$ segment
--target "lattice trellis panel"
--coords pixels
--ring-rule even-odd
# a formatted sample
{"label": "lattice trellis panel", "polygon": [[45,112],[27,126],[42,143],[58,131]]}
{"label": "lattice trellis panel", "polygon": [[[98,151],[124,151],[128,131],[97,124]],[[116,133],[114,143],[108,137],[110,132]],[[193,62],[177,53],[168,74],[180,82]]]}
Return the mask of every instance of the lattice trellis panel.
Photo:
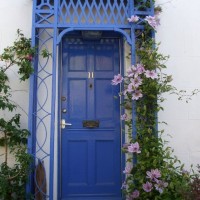
{"label": "lattice trellis panel", "polygon": [[[53,0],[41,0],[37,2],[35,12],[35,20],[36,26],[41,26],[41,25],[50,27],[56,24],[59,27],[84,27],[111,27],[126,28],[130,28],[132,24],[128,23],[127,18],[133,15],[137,15],[143,17],[148,15],[152,15],[152,0]],[[55,21],[53,20],[58,19]]]}
{"label": "lattice trellis panel", "polygon": [[35,88],[34,94],[34,98],[36,98],[35,107],[31,117],[35,122],[35,131],[33,136],[34,140],[34,151],[32,153],[35,159],[35,168],[33,176],[34,182],[34,195],[35,199],[49,199],[50,169],[51,147],[51,134],[50,136],[51,131],[50,127],[52,114],[51,112],[52,100],[52,74],[53,76],[52,67],[52,57],[43,58],[41,54],[43,50],[49,50],[53,49],[53,29],[38,29],[35,38],[37,42],[38,50],[38,56],[37,61],[38,59],[37,67],[34,74],[35,82],[34,88]]}
{"label": "lattice trellis panel", "polygon": [[60,0],[59,9],[59,24],[72,24],[76,25],[80,24],[85,25],[87,24],[100,26],[101,25],[111,25],[115,24],[119,25],[123,25],[127,24],[128,13],[128,8],[129,8],[127,0],[113,0],[109,1],[103,0],[73,0],[75,1],[67,0]]}

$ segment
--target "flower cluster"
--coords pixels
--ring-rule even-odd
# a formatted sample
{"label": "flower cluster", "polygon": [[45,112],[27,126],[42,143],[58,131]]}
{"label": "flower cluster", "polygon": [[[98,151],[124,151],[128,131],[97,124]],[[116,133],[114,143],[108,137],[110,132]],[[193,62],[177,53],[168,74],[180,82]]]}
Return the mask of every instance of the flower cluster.
{"label": "flower cluster", "polygon": [[[147,16],[143,19],[141,20],[143,21],[145,21],[149,24],[147,25],[151,26],[155,31],[160,24],[160,20],[158,16],[159,14],[160,13],[156,14],[153,16]],[[133,15],[129,18],[127,18],[128,22],[131,23],[135,23],[139,21],[140,19],[137,15]]]}
{"label": "flower cluster", "polygon": [[[134,143],[126,144],[125,143],[124,148],[129,153],[134,153],[138,154],[141,153],[139,143],[137,142]],[[127,200],[137,199],[140,195],[140,194],[139,190],[135,189],[128,197],[127,195]],[[131,164],[129,163],[128,163],[125,168],[123,172],[124,174],[129,175],[131,174],[133,168]],[[127,182],[126,184],[126,180],[122,185],[122,189],[126,189],[125,190],[128,188]]]}
{"label": "flower cluster", "polygon": [[[160,24],[159,13],[163,10],[158,7],[153,10],[155,10],[155,15],[143,16],[133,15],[127,19],[130,25],[140,24],[144,26],[144,29],[136,30],[135,44],[136,50],[134,56],[138,62],[130,67],[127,71],[127,75],[123,76],[121,74],[115,75],[111,85],[118,85],[123,83],[123,91],[120,92],[120,96],[124,95],[124,97],[121,105],[124,111],[121,116],[121,120],[123,120],[126,127],[123,131],[126,133],[127,143],[123,145],[123,151],[126,155],[126,165],[123,171],[125,178],[122,188],[126,200],[142,199],[183,199],[183,191],[187,191],[191,188],[188,184],[190,181],[190,176],[187,172],[183,170],[183,165],[179,166],[179,160],[171,155],[172,153],[171,148],[165,147],[166,143],[159,135],[165,131],[163,130],[159,131],[157,127],[158,121],[157,112],[164,109],[161,104],[164,100],[162,94],[176,90],[171,84],[172,78],[161,71],[166,68],[165,63],[169,56],[165,56],[158,52],[158,48],[154,38],[154,32]],[[150,1],[146,0],[143,6],[147,6]]]}
{"label": "flower cluster", "polygon": [[[161,194],[162,194],[164,189],[168,186],[168,183],[158,179],[161,177],[161,172],[157,169],[151,169],[151,171],[147,171],[146,173],[149,180],[150,181],[148,181],[142,185],[142,188],[145,192],[150,193],[154,188],[155,186],[155,190],[156,190]],[[137,199],[140,195],[140,194],[139,190],[135,189],[134,190],[127,198],[129,200]],[[130,164],[128,165],[127,165],[124,171],[125,174],[127,175],[131,173],[132,168]],[[126,189],[127,187],[126,183],[124,181],[122,188],[122,189]]]}
{"label": "flower cluster", "polygon": [[161,193],[163,193],[164,187],[165,189],[168,185],[168,183],[158,179],[161,177],[161,172],[157,169],[151,169],[151,171],[147,171],[146,174],[147,174],[147,178],[150,180],[148,181],[144,184],[143,185],[143,190],[146,192],[151,192],[153,189],[153,184],[155,188],[155,189]]}
{"label": "flower cluster", "polygon": [[[125,78],[126,85],[125,89],[123,92],[124,95],[128,95],[127,94],[131,95],[132,99],[133,100],[137,100],[143,97],[142,91],[140,86],[141,86],[143,82],[143,78],[157,79],[158,77],[158,76],[155,70],[145,70],[143,64],[139,63],[140,64],[136,64],[136,66],[132,65],[127,71],[127,77],[124,78],[120,75],[122,74],[115,75],[113,80],[111,84],[113,85],[117,85],[121,83]],[[121,116],[122,121],[123,120],[127,120],[128,118],[126,114],[125,114]]]}
{"label": "flower cluster", "polygon": [[[168,185],[168,183],[160,179],[161,178],[161,174],[160,170],[156,169],[151,169],[151,170],[146,172],[146,177],[148,180],[147,182],[142,185],[142,189],[146,192],[148,193],[152,191],[154,188],[155,186],[155,190],[156,190],[161,194],[163,193],[164,187],[165,189]],[[128,153],[134,153],[138,154],[141,153],[139,143],[137,142],[133,143],[124,145],[124,149],[126,149]],[[135,189],[127,198],[128,200],[137,199],[140,195],[140,194],[139,190]],[[132,164],[128,163],[125,168],[123,172],[124,174],[129,175],[131,174],[133,168]],[[122,186],[122,189],[127,189],[128,186],[127,185],[126,181],[125,181]]]}

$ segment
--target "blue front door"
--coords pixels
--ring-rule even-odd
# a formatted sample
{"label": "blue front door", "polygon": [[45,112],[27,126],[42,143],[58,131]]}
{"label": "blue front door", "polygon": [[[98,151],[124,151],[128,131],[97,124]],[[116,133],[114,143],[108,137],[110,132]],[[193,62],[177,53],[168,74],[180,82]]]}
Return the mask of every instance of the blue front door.
{"label": "blue front door", "polygon": [[119,39],[107,38],[91,41],[73,37],[65,37],[62,43],[62,72],[61,111],[62,109],[61,117],[67,123],[72,123],[61,130],[61,170],[60,174],[61,186],[61,199],[73,200],[77,199],[84,200],[94,200],[98,199],[107,200],[117,200],[121,199],[121,156],[120,113],[120,100],[113,97],[118,95],[120,88],[111,86],[111,81],[114,75],[118,74],[120,70],[119,45]]}

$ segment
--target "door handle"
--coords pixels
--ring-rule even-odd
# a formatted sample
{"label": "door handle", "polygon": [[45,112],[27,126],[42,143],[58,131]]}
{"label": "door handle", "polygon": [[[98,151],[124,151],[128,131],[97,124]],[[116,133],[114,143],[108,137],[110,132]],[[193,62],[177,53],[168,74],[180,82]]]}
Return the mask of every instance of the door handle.
{"label": "door handle", "polygon": [[62,119],[61,122],[61,128],[64,129],[66,125],[67,126],[72,126],[72,124],[70,123],[66,123],[65,119]]}
{"label": "door handle", "polygon": [[89,80],[90,78],[94,78],[94,72],[88,72],[88,76]]}

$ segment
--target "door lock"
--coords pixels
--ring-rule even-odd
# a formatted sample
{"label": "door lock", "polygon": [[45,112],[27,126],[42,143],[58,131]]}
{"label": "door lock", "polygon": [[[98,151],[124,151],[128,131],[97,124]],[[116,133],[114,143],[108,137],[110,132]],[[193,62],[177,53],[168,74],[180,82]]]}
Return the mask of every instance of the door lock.
{"label": "door lock", "polygon": [[61,122],[61,128],[64,129],[66,125],[67,126],[72,126],[72,124],[70,123],[66,123],[65,119],[62,119]]}

